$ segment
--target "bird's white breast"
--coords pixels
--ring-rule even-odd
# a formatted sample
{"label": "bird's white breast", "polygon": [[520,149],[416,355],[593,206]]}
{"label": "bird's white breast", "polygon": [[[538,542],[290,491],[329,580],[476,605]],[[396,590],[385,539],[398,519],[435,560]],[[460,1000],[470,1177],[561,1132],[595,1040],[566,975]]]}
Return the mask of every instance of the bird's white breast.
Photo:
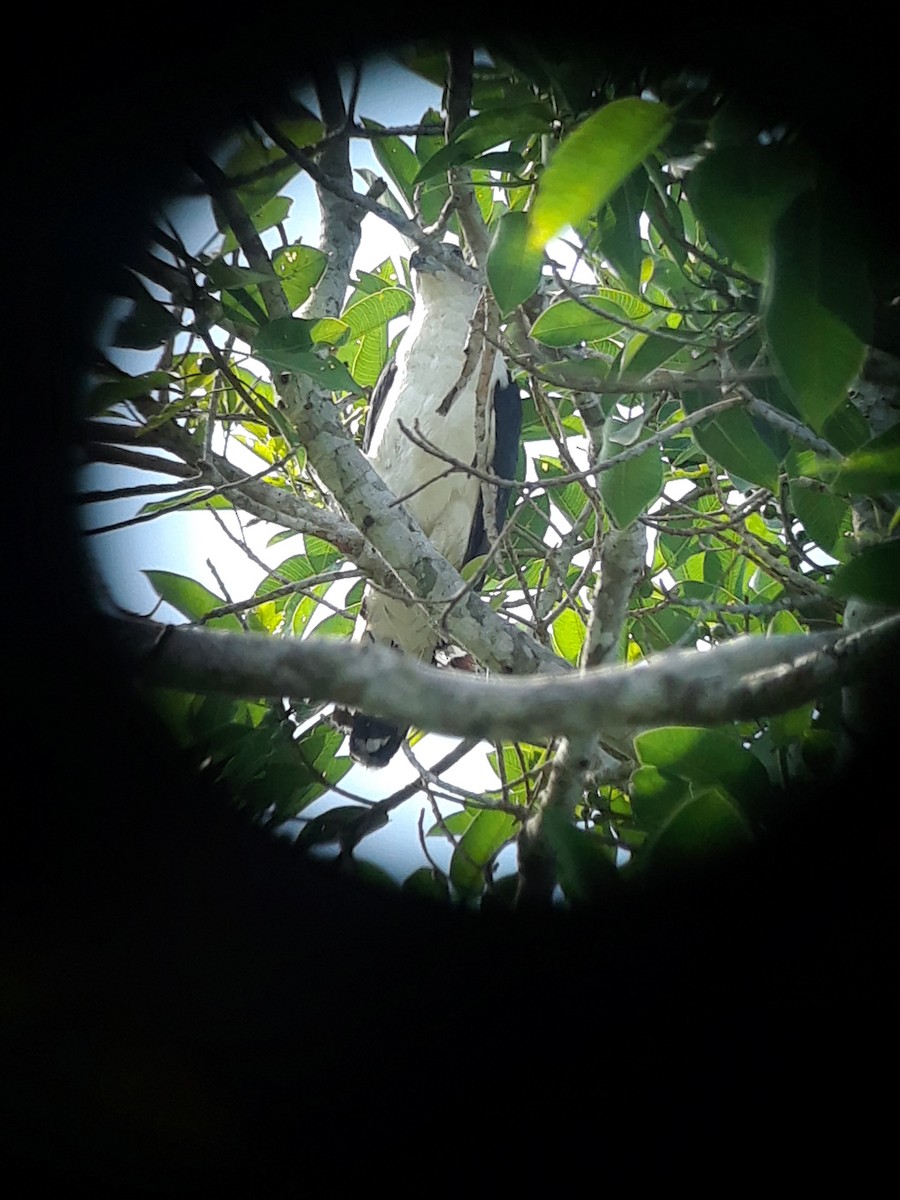
{"label": "bird's white breast", "polygon": [[[480,481],[460,470],[445,476],[448,463],[415,445],[400,428],[400,422],[460,462],[471,466],[475,457],[476,392],[481,370],[481,356],[467,366],[464,349],[479,295],[478,290],[460,281],[441,280],[439,300],[428,304],[434,279],[422,278],[418,303],[397,354],[395,378],[380,414],[368,457],[382,478],[418,522],[440,553],[457,568],[462,564],[480,494]],[[368,600],[368,631],[377,641],[390,642],[418,656],[430,655],[438,640],[417,608],[373,593]],[[488,388],[485,415],[488,443],[485,461],[492,460],[494,443],[493,393],[496,382],[507,377],[502,358],[490,347],[495,359]],[[465,369],[467,378],[444,414],[439,411],[442,402],[458,385]]]}
{"label": "bird's white breast", "polygon": [[[415,517],[440,552],[458,567],[462,562],[480,489],[480,481],[460,471],[439,479],[450,464],[413,444],[400,428],[400,422],[412,431],[417,427],[422,437],[465,465],[471,465],[475,456],[476,390],[481,368],[481,359],[468,366],[467,379],[444,415],[438,411],[442,401],[459,383],[465,364],[464,347],[478,295],[477,290],[452,291],[437,315],[418,304],[398,352],[396,374],[370,448],[369,457],[379,474]],[[492,458],[494,438],[493,405],[486,404],[487,459]],[[498,354],[487,394],[491,399],[496,381],[505,377],[505,368]]]}

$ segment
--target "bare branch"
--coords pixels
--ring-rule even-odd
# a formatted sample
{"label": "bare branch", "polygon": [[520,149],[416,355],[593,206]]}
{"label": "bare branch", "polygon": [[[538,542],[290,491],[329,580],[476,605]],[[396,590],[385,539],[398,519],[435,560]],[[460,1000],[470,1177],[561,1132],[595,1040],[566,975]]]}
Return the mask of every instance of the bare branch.
{"label": "bare branch", "polygon": [[874,664],[883,667],[888,655],[900,652],[900,617],[895,614],[859,631],[768,637],[742,636],[706,652],[682,650],[663,652],[636,666],[592,669],[578,675],[486,679],[431,667],[378,645],[355,645],[314,638],[298,641],[161,626],[148,621],[104,619],[145,683],[253,698],[333,699],[389,720],[461,737],[536,741],[556,734],[580,735],[665,724],[713,726],[783,712],[813,698],[823,690],[858,681]]}

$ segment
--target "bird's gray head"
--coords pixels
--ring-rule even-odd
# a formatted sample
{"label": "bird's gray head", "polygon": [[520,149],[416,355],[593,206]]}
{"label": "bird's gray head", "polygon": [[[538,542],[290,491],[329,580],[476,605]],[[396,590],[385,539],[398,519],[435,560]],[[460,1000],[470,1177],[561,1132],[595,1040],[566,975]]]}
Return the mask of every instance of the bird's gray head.
{"label": "bird's gray head", "polygon": [[[440,270],[447,270],[445,263],[429,250],[418,248],[410,256],[409,263],[412,270],[419,272],[434,273]],[[460,247],[452,243],[443,243],[444,248],[450,256],[458,259],[461,263],[465,261]]]}
{"label": "bird's gray head", "polygon": [[[478,286],[461,277],[430,251],[418,249],[410,256],[409,265],[414,274],[414,289],[417,294],[425,296],[436,296],[457,292],[463,294],[476,291]],[[450,243],[443,243],[444,248],[453,257],[458,259],[461,264],[466,264],[460,247]]]}

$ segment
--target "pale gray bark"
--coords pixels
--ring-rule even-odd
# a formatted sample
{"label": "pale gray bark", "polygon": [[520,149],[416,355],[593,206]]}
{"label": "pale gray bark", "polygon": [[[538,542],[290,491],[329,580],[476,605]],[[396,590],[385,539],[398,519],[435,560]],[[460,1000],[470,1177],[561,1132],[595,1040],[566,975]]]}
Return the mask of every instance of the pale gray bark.
{"label": "pale gray bark", "polygon": [[379,646],[359,646],[313,637],[300,641],[160,625],[147,621],[114,620],[108,623],[143,682],[188,690],[257,698],[331,699],[399,723],[456,736],[533,741],[559,735],[592,736],[640,726],[689,725],[711,726],[784,712],[814,698],[824,689],[852,684],[900,650],[900,616],[894,615],[853,634],[837,631],[822,634],[739,638],[706,652],[694,650],[667,651],[634,666],[593,669],[577,675],[490,679],[431,667]]}

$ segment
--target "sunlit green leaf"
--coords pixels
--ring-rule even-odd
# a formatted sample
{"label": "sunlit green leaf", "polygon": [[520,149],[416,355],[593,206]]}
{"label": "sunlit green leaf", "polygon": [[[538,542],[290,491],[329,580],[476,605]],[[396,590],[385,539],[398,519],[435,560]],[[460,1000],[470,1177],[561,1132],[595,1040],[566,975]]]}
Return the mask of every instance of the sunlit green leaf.
{"label": "sunlit green leaf", "polygon": [[409,311],[412,306],[412,297],[406,289],[389,287],[368,295],[347,307],[341,315],[341,320],[347,324],[353,337],[358,337],[386,324],[391,320]]}
{"label": "sunlit green leaf", "polygon": [[208,488],[198,490],[177,495],[165,500],[149,502],[139,508],[139,514],[154,512],[163,513],[175,508],[185,511],[201,511],[209,509],[224,510],[229,510],[233,508],[233,503],[226,495],[211,495]]}
{"label": "sunlit green leaf", "polygon": [[[399,136],[380,136],[371,138],[370,145],[378,162],[407,201],[412,202],[414,180],[420,166],[419,162],[410,146]],[[372,130],[381,130],[385,127],[374,121],[363,117],[362,123],[365,128]]]}
{"label": "sunlit green leaf", "polygon": [[[211,591],[198,581],[174,572],[159,570],[145,570],[143,573],[159,596],[191,621],[201,620],[209,612],[226,604],[225,600]],[[233,614],[225,614],[206,622],[207,627],[241,632],[242,628],[238,618]]]}
{"label": "sunlit green leaf", "polygon": [[587,631],[583,619],[572,609],[566,608],[558,615],[551,628],[551,634],[554,650],[558,655],[574,665],[578,664]]}
{"label": "sunlit green leaf", "polygon": [[291,310],[297,309],[306,301],[323,274],[328,260],[324,252],[314,247],[296,243],[280,248],[274,252],[272,260],[275,273],[280,281]]}
{"label": "sunlit green leaf", "polygon": [[751,799],[768,788],[768,777],[766,771],[752,753],[742,748],[739,738],[731,731],[691,727],[672,726],[641,733],[635,739],[635,750],[641,764],[655,766],[661,771],[700,785],[718,785],[739,799]]}
{"label": "sunlit green leaf", "polygon": [[593,114],[559,146],[541,178],[535,200],[530,213],[530,243],[535,249],[541,248],[566,225],[577,225],[597,210],[638,166],[660,143],[671,125],[672,115],[666,106],[632,97],[614,101]]}
{"label": "sunlit green leaf", "polygon": [[[235,184],[238,196],[244,209],[252,216],[277,194],[285,184],[299,172],[300,168],[280,147],[261,139],[248,129],[239,135],[239,139],[222,164],[223,171]],[[317,142],[325,132],[320,121],[309,111],[299,115],[283,116],[278,119],[279,131],[301,149]],[[220,218],[219,227],[225,229]]]}
{"label": "sunlit green leaf", "polygon": [[548,128],[554,114],[544,103],[533,102],[528,104],[502,105],[478,113],[464,120],[454,132],[451,141],[437,151],[420,169],[413,184],[420,184],[453,167],[473,162],[485,151],[516,138],[544,132]]}
{"label": "sunlit green leaf", "polygon": [[476,814],[467,810],[455,813],[442,818],[441,822],[436,822],[427,832],[426,837],[459,837],[463,835],[472,823]]}
{"label": "sunlit green leaf", "polygon": [[352,634],[354,629],[354,621],[338,613],[333,613],[315,626],[312,631],[314,636],[345,638]]}
{"label": "sunlit green leaf", "polygon": [[333,356],[324,354],[322,350],[313,350],[312,330],[318,322],[292,317],[271,320],[254,339],[254,352],[272,371],[298,372],[311,376],[322,385],[336,391],[354,391],[357,387],[345,366]]}
{"label": "sunlit green leaf", "polygon": [[515,819],[511,814],[495,810],[482,810],[463,834],[453,854],[450,867],[450,881],[465,896],[477,896],[484,888],[484,869],[494,856],[511,837],[516,824]]}

